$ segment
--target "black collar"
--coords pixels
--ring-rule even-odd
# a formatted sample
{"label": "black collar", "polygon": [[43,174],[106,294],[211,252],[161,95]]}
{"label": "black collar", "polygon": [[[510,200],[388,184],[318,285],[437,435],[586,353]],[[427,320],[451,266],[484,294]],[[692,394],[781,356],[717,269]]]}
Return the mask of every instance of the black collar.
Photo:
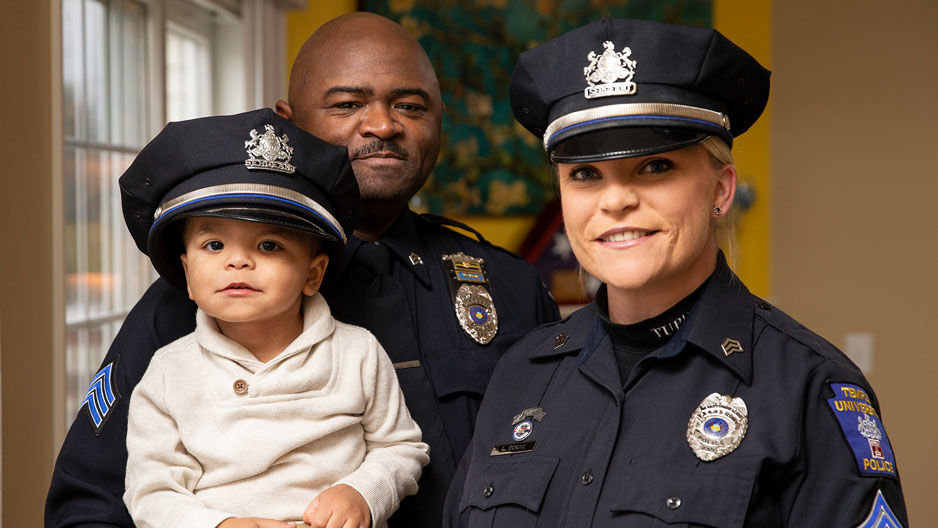
{"label": "black collar", "polygon": [[[415,223],[423,221],[415,213],[406,208],[379,241],[390,249],[392,254],[399,262],[402,268],[411,270],[418,279],[426,286],[430,287],[430,280],[427,268],[426,259],[431,258],[430,254],[426,251],[424,243]],[[352,258],[364,241],[353,235],[349,239],[347,254]]]}
{"label": "black collar", "polygon": [[[710,283],[699,301],[687,336],[686,341],[706,351],[716,358],[719,362],[732,370],[748,385],[752,380],[753,326],[755,306],[754,299],[746,287],[727,265],[725,258],[721,252],[718,257],[718,263]],[[738,343],[738,350],[734,343]]]}

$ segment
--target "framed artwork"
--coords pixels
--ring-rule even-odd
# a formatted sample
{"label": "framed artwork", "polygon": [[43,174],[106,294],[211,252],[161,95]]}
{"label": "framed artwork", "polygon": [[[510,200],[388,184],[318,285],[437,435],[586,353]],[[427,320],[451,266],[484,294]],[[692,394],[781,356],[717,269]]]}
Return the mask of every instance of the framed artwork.
{"label": "framed artwork", "polygon": [[417,210],[450,216],[473,215],[537,215],[556,198],[555,187],[540,141],[515,122],[509,106],[508,93],[509,83],[516,59],[521,52],[572,29],[603,17],[641,18],[709,27],[712,22],[712,0],[361,0],[358,8],[386,16],[399,23],[420,41],[433,63],[440,81],[445,110],[439,162],[428,182],[411,204]]}

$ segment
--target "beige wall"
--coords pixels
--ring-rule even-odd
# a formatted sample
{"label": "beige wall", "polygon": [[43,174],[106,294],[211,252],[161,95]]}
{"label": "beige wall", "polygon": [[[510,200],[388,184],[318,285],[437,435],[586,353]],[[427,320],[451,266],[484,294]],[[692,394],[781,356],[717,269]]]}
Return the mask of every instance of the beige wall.
{"label": "beige wall", "polygon": [[52,88],[60,83],[57,76],[58,30],[58,1],[38,0],[25,2],[5,2],[0,22],[0,103],[3,109],[3,125],[0,129],[0,147],[3,163],[0,173],[0,303],[0,341],[2,349],[2,489],[2,524],[12,528],[41,526],[44,499],[49,483],[55,450],[53,443],[53,351],[61,347],[62,305],[55,299],[63,276],[59,265],[61,241],[53,235],[55,192],[61,192],[53,175],[62,172],[56,161],[60,156],[61,138],[55,131],[60,90]]}
{"label": "beige wall", "polygon": [[773,30],[772,161],[773,200],[772,293],[779,306],[839,347],[846,331],[872,332],[874,339],[874,370],[870,377],[881,403],[884,421],[897,455],[912,525],[925,526],[938,517],[934,478],[938,473],[938,423],[928,406],[938,370],[938,345],[932,332],[938,328],[938,253],[935,215],[938,210],[938,170],[932,157],[938,152],[938,3],[931,0],[856,1],[850,0],[777,0],[774,4]]}

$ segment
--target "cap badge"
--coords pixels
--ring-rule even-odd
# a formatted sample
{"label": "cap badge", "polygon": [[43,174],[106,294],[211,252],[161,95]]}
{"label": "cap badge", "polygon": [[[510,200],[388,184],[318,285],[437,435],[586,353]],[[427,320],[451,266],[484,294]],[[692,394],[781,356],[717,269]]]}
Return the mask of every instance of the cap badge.
{"label": "cap badge", "polygon": [[603,46],[606,50],[599,56],[593,50],[588,54],[589,66],[583,68],[588,85],[583,94],[588,99],[619,95],[631,95],[636,93],[637,85],[631,80],[635,73],[637,62],[629,58],[631,54],[630,48],[624,47],[621,52],[615,52],[614,45],[611,41],[604,41]]}
{"label": "cap badge", "polygon": [[294,149],[287,145],[288,137],[285,133],[279,138],[275,133],[272,125],[266,124],[264,133],[260,134],[253,128],[250,133],[251,139],[245,142],[245,149],[250,158],[245,161],[246,169],[252,169],[269,170],[289,174],[293,174],[296,168],[289,163]]}
{"label": "cap badge", "polygon": [[704,461],[711,461],[721,457],[735,450],[741,443],[746,433],[748,426],[748,412],[745,402],[739,397],[734,398],[716,393],[712,393],[704,399],[694,412],[689,421],[686,435],[688,443],[697,457]]}

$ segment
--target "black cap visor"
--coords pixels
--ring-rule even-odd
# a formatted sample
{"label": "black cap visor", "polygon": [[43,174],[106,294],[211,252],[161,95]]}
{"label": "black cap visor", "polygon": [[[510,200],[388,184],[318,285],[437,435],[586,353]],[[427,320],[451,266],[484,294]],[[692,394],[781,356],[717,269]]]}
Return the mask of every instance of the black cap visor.
{"label": "black cap visor", "polygon": [[196,209],[176,215],[173,220],[190,217],[211,217],[224,218],[268,224],[283,228],[309,233],[316,237],[325,239],[331,242],[343,243],[336,234],[302,216],[288,212],[280,208],[266,207],[260,204],[240,204],[236,205],[224,205],[213,207]]}
{"label": "black cap visor", "polygon": [[602,128],[584,131],[569,135],[555,144],[549,153],[550,161],[557,163],[583,163],[649,155],[670,151],[698,144],[713,133],[694,128],[653,126],[621,126],[612,128]]}

